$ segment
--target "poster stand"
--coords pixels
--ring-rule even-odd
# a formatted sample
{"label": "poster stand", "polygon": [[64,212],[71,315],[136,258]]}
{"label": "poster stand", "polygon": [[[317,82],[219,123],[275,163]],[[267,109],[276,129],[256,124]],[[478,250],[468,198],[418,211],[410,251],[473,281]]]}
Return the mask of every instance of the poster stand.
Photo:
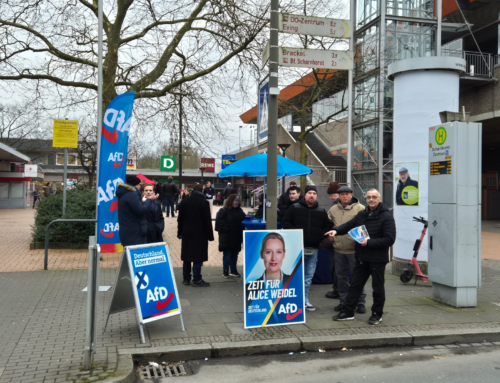
{"label": "poster stand", "polygon": [[[141,338],[141,343],[145,343],[144,324],[171,316],[179,315],[183,333],[185,330],[177,288],[167,244],[165,242],[143,245],[129,246],[124,248],[121,259],[111,301],[109,307],[106,322],[102,333],[106,330],[110,315],[135,308],[137,316],[137,321]],[[148,303],[150,297],[155,298],[152,290],[158,295],[159,288],[166,291],[170,290],[169,299],[166,299],[163,303],[172,301],[172,308],[168,311],[151,314],[155,310],[154,303]],[[158,273],[162,278],[156,278],[156,281],[140,279],[141,275],[145,278],[146,271],[153,275]],[[146,290],[148,299],[144,299],[146,294],[143,290],[150,285],[157,285]],[[160,307],[157,311],[161,311],[166,307]],[[162,285],[169,286],[168,290]],[[157,304],[156,307],[163,306]],[[159,303],[162,303],[160,298]]]}

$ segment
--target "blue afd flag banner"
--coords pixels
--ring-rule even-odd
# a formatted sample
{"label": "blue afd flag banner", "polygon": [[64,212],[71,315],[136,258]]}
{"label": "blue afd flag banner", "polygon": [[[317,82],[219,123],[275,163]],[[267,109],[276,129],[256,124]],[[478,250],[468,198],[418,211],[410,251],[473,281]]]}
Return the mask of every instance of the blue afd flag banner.
{"label": "blue afd flag banner", "polygon": [[302,230],[274,230],[270,231],[244,231],[244,281],[245,289],[244,320],[245,328],[262,327],[305,323],[304,269],[303,264],[303,239]]}
{"label": "blue afd flag banner", "polygon": [[133,280],[132,284],[141,323],[146,323],[175,315],[181,314],[181,308],[168,248],[165,243],[156,243],[154,244],[133,246],[127,247],[127,257]]}
{"label": "blue afd flag banner", "polygon": [[126,177],[127,156],[129,135],[135,93],[131,92],[116,96],[109,105],[104,115],[102,129],[99,163],[98,196],[98,235],[97,242],[101,245],[101,253],[122,252],[123,248],[120,243],[118,217],[118,202],[115,192],[118,184],[123,183]]}

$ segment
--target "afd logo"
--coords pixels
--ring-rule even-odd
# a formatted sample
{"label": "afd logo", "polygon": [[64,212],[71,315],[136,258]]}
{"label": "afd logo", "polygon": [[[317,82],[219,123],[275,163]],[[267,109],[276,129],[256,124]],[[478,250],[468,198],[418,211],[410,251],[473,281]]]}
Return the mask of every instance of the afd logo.
{"label": "afd logo", "polygon": [[104,237],[109,238],[114,238],[114,232],[120,231],[119,230],[119,222],[113,223],[114,222],[104,223],[104,227],[105,228],[101,229],[101,233]]}
{"label": "afd logo", "polygon": [[[157,310],[163,310],[170,302],[173,299],[174,295],[173,293],[169,293],[165,287],[161,286],[160,287],[156,286],[154,290],[148,289],[147,294],[146,303],[152,301],[156,302],[156,306]],[[160,300],[164,300],[163,302]]]}
{"label": "afd logo", "polygon": [[101,201],[107,202],[112,201],[115,195],[115,191],[119,183],[123,183],[124,181],[120,178],[119,177],[114,180],[108,180],[105,185],[106,188],[105,192],[104,189],[100,186],[99,185],[98,192],[98,205],[99,205]]}
{"label": "afd logo", "polygon": [[286,304],[281,304],[279,309],[278,314],[287,314],[285,319],[289,321],[295,319],[296,317],[302,313],[302,309],[299,309],[297,305],[293,303],[288,303],[285,305]]}
{"label": "afd logo", "polygon": [[124,154],[120,152],[114,152],[116,153],[111,152],[109,155],[108,160],[108,162],[113,162],[113,167],[116,168],[120,167],[124,161]]}
{"label": "afd logo", "polygon": [[[109,142],[115,144],[118,140],[118,131],[122,132],[122,133],[130,131],[131,117],[125,122],[125,112],[121,110],[120,111],[113,109],[107,109],[104,118],[104,124],[102,128],[102,134]],[[106,125],[112,128],[115,126],[115,123],[118,123],[115,130],[111,131],[104,125]]]}

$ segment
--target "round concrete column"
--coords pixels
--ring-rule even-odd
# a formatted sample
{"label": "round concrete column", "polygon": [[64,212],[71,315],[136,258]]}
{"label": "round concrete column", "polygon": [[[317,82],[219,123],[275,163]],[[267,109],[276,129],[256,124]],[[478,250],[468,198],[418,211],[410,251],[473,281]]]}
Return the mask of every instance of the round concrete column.
{"label": "round concrete column", "polygon": [[[466,61],[460,58],[436,56],[402,60],[388,66],[388,78],[394,81],[393,167],[394,171],[394,216],[396,221],[397,235],[394,251],[396,261],[393,265],[393,274],[399,274],[398,260],[404,260],[404,264],[412,258],[415,241],[420,235],[424,225],[412,221],[413,216],[428,218],[428,178],[429,174],[428,153],[428,137],[429,127],[440,124],[439,111],[459,111],[459,76],[465,72]],[[418,255],[419,261],[427,262],[428,258],[427,236]],[[407,171],[402,173],[402,177],[407,176],[406,183],[400,181],[400,170]]]}

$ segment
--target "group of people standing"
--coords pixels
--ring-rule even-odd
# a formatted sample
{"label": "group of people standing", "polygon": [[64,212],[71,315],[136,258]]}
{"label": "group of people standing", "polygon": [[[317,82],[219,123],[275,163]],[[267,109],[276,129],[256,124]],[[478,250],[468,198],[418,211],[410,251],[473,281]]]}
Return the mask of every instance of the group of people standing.
{"label": "group of people standing", "polygon": [[[319,248],[330,249],[330,262],[334,289],[326,293],[326,297],[341,300],[333,309],[339,313],[332,317],[337,321],[353,320],[355,312],[362,314],[366,312],[364,287],[368,279],[372,276],[373,297],[372,314],[368,321],[372,326],[381,322],[385,300],[384,279],[385,268],[388,261],[388,250],[395,243],[396,233],[394,218],[388,208],[381,200],[380,193],[375,189],[369,189],[366,193],[366,208],[354,197],[352,188],[332,182],[327,189],[333,204],[328,212],[317,203],[318,193],[314,185],[306,186],[303,197],[299,188],[294,182],[278,200],[278,218],[284,229],[301,229],[303,234],[304,252],[304,281],[306,310],[315,311],[315,307],[309,300],[309,292],[317,264]],[[202,279],[201,269],[204,262],[208,261],[208,243],[214,240],[210,202],[215,197],[215,190],[208,182],[204,189],[199,183],[195,185],[189,198],[185,197],[178,209],[177,237],[181,240],[181,259],[183,263],[183,284],[198,287],[206,287],[211,285]],[[126,184],[119,184],[117,190],[121,242],[125,246],[163,241],[164,220],[157,185],[145,185],[143,196],[137,187],[141,181],[135,176],[128,176]],[[240,199],[229,182],[223,194],[224,204],[216,216],[215,230],[219,233],[219,250],[223,255],[223,267],[222,274],[224,278],[241,277],[237,269],[238,256],[242,248],[245,214],[241,208]],[[175,216],[171,202],[178,189],[170,180],[162,188],[164,207]],[[358,243],[347,233],[352,229],[363,225],[370,237]],[[259,210],[263,211],[264,205],[262,197]]]}

